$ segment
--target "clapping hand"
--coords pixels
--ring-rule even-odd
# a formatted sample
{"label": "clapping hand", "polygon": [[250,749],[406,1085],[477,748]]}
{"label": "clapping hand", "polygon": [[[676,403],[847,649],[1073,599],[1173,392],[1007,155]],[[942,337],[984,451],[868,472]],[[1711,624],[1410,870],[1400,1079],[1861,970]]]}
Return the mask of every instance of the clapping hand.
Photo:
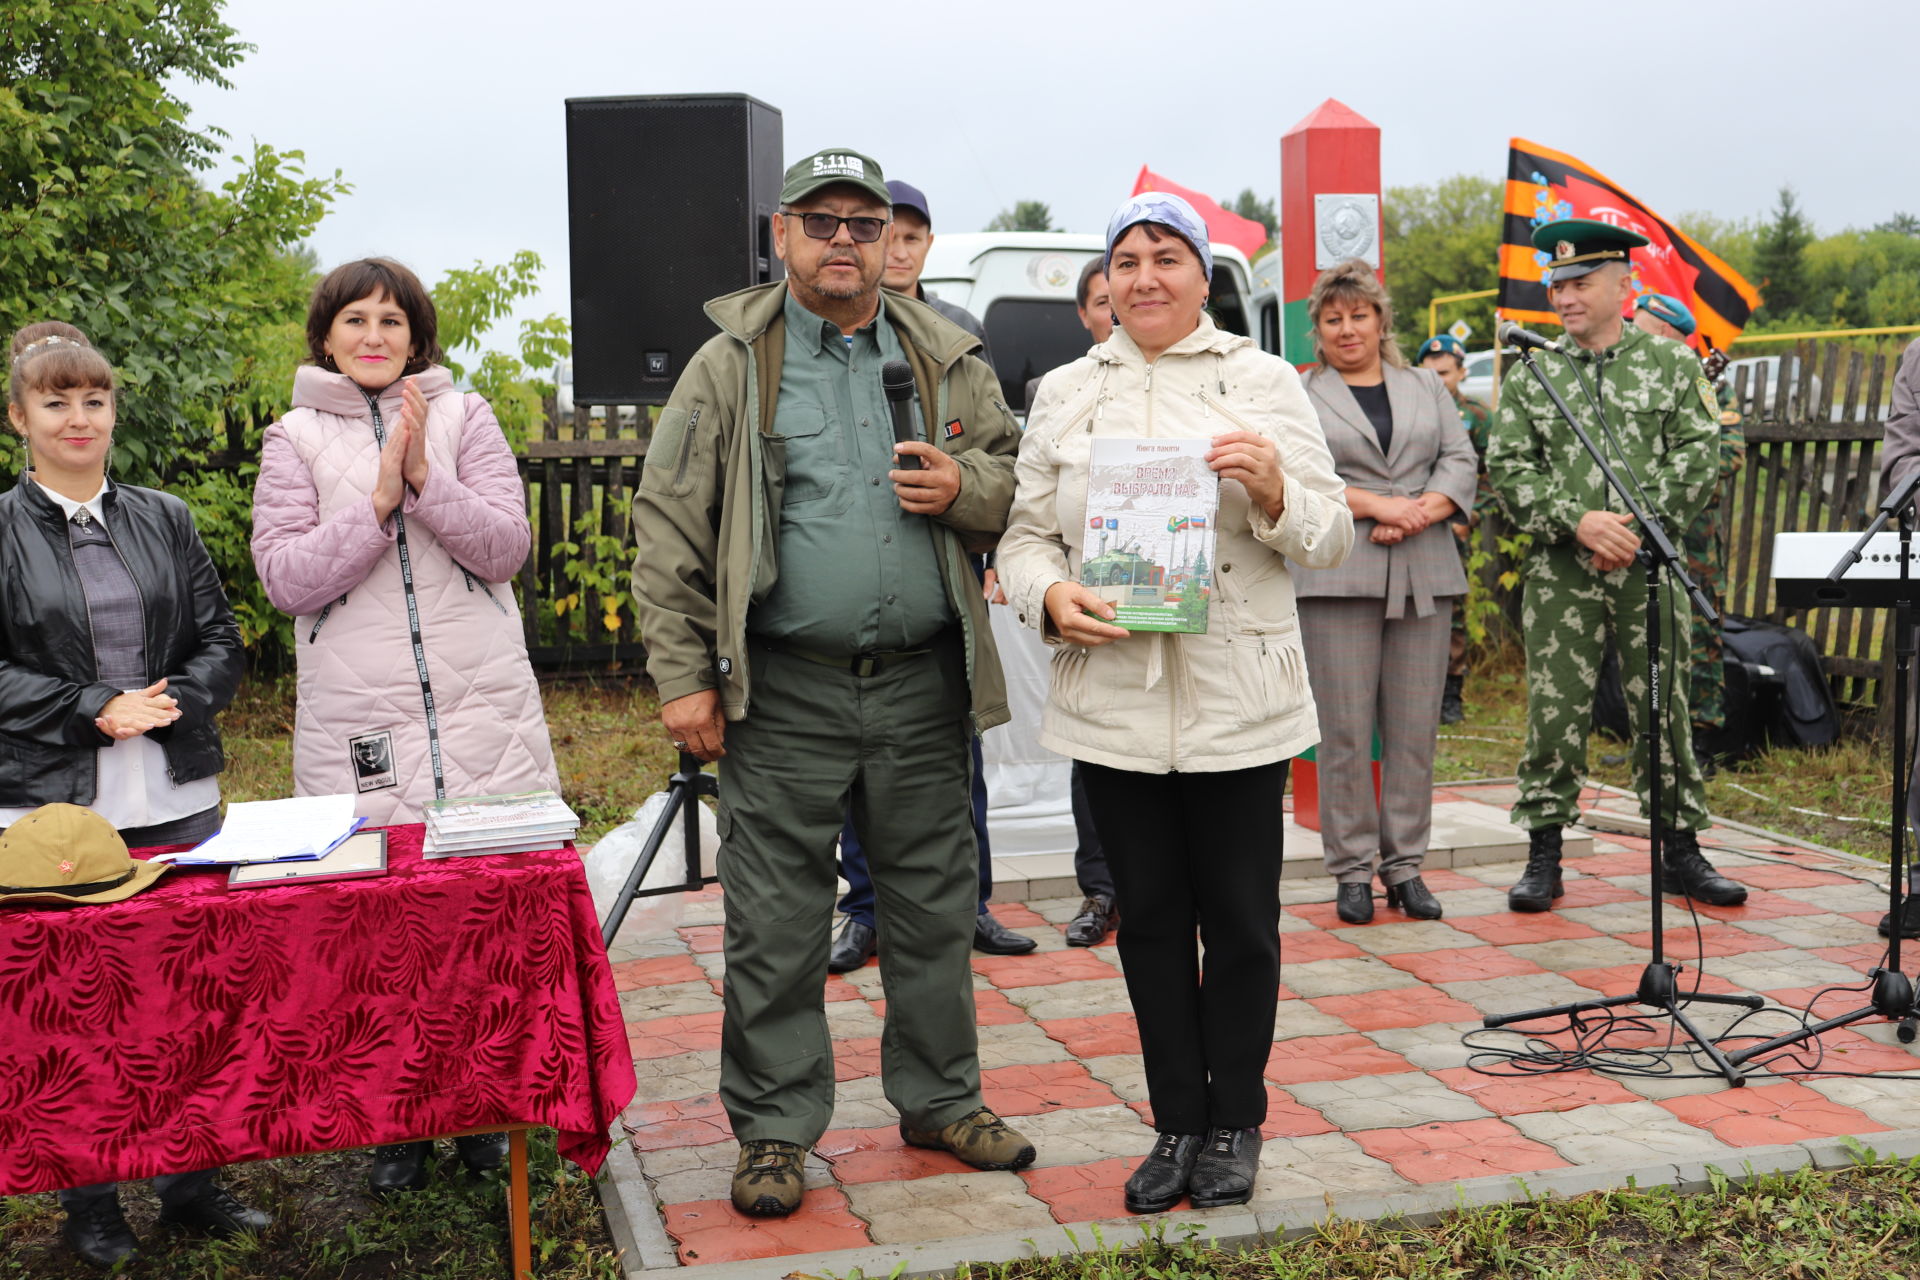
{"label": "clapping hand", "polygon": [[123,693],[110,700],[94,722],[100,731],[118,741],[137,737],[152,729],[167,726],[181,717],[176,699],[165,694],[168,681],[163,678],[147,688]]}
{"label": "clapping hand", "polygon": [[406,432],[406,442],[402,465],[405,483],[418,494],[423,492],[428,478],[428,459],[426,448],[428,402],[412,377],[404,379],[402,412],[396,430]]}

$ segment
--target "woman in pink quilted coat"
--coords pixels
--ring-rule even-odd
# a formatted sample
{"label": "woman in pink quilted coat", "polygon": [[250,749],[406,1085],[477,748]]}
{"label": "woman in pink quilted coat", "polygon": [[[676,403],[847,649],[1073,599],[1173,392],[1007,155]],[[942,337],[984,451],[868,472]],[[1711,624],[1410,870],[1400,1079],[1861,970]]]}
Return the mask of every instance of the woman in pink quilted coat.
{"label": "woman in pink quilted coat", "polygon": [[[294,789],[298,795],[354,793],[372,826],[419,822],[423,803],[438,796],[472,796],[560,786],[510,578],[526,560],[531,536],[515,458],[484,398],[458,392],[441,360],[433,302],[417,277],[398,262],[369,258],[336,268],[316,289],[306,324],[311,361],[296,373],[292,411],[266,431],[254,503],[253,558],[270,600],[295,618],[298,690],[294,745]],[[421,1185],[427,1143],[376,1152],[375,1190],[399,1190]],[[494,1164],[505,1140],[460,1139],[468,1163]]]}

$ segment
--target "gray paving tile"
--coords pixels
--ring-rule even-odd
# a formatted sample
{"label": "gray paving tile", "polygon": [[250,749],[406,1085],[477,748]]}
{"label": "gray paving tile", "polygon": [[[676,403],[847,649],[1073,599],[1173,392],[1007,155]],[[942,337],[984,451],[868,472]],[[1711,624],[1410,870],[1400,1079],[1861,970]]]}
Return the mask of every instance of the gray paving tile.
{"label": "gray paving tile", "polygon": [[1343,1130],[1408,1127],[1421,1124],[1484,1118],[1493,1114],[1467,1096],[1453,1091],[1423,1071],[1363,1076],[1343,1081],[1303,1082],[1289,1085],[1287,1089],[1298,1101],[1318,1111]]}
{"label": "gray paving tile", "polygon": [[904,1180],[847,1184],[842,1187],[855,1214],[869,1222],[869,1233],[876,1244],[891,1244],[955,1238],[1009,1230],[1040,1229],[1054,1225],[1047,1204],[1028,1193],[1026,1183],[1014,1172],[969,1172]]}

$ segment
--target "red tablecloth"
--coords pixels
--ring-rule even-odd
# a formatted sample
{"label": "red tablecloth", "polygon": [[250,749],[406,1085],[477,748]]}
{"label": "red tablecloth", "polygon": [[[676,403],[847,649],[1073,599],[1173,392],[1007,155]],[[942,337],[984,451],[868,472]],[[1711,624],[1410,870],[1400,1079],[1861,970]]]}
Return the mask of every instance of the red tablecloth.
{"label": "red tablecloth", "polygon": [[225,870],[178,869],[126,902],[66,909],[0,905],[0,1195],[32,1192],[328,1149],[380,1144],[499,1124],[537,1123],[558,1129],[560,1152],[591,1172],[605,1159],[609,1127],[637,1087],[620,1010],[579,855],[569,851],[424,862],[417,825],[390,829],[388,875],[379,878],[229,891]]}

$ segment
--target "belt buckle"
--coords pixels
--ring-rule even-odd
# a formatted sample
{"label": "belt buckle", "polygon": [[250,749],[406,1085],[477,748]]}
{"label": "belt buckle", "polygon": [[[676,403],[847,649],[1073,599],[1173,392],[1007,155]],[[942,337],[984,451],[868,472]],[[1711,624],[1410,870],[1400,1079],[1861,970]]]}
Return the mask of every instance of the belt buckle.
{"label": "belt buckle", "polygon": [[879,673],[883,665],[882,655],[871,653],[862,653],[854,656],[850,661],[849,670],[857,678],[868,678]]}

